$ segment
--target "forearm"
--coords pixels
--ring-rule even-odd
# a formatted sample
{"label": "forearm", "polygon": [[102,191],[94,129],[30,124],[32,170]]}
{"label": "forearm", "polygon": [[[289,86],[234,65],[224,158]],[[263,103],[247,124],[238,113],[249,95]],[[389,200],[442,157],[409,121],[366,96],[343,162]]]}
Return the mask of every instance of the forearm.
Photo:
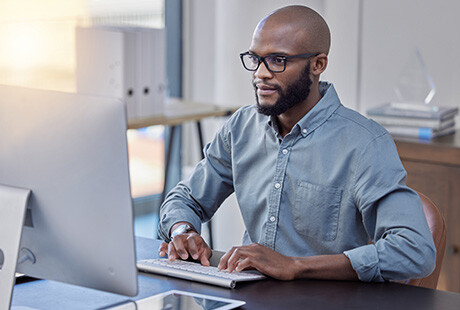
{"label": "forearm", "polygon": [[166,241],[170,241],[171,232],[178,226],[177,224],[185,222],[194,228],[199,234],[201,227],[202,220],[197,213],[197,209],[199,206],[193,204],[193,199],[187,197],[186,193],[180,193],[182,187],[175,187],[168,195],[167,199],[162,205],[160,209],[159,236]]}
{"label": "forearm", "polygon": [[334,255],[322,255],[306,257],[295,257],[294,260],[293,268],[294,278],[308,278],[313,279],[336,280],[358,280],[358,277],[349,260],[344,254],[338,254]]}
{"label": "forearm", "polygon": [[[227,182],[223,182],[221,178],[209,176],[201,164],[195,171],[190,180],[180,182],[168,195],[160,210],[159,234],[162,239],[169,240],[171,229],[174,224],[178,222],[187,222],[192,225],[199,234],[201,227],[201,223],[209,220],[228,194],[232,188]],[[203,179],[208,179],[210,182],[203,182]]]}

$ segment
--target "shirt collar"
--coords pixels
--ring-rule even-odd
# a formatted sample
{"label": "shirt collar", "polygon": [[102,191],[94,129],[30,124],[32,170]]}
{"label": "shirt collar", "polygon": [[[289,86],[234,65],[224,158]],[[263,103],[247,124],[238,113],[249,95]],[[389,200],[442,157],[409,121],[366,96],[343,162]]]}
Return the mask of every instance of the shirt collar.
{"label": "shirt collar", "polygon": [[[341,104],[338,96],[332,83],[324,82],[319,82],[319,90],[322,97],[317,103],[295,126],[298,126],[303,137],[305,137],[325,122],[335,111]],[[268,118],[268,125],[275,129],[278,133],[278,129],[276,125],[276,120],[273,116]]]}

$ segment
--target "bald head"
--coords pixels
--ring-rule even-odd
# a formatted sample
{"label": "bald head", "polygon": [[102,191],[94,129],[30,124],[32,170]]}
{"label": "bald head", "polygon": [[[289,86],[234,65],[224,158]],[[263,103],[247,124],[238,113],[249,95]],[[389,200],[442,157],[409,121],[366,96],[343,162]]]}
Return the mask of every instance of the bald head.
{"label": "bald head", "polygon": [[305,6],[295,5],[284,7],[273,12],[260,21],[255,30],[254,35],[255,37],[262,31],[275,31],[273,30],[281,27],[289,29],[291,33],[290,38],[297,41],[296,44],[302,46],[303,52],[315,52],[328,54],[330,47],[330,34],[329,27],[321,16],[315,11]]}

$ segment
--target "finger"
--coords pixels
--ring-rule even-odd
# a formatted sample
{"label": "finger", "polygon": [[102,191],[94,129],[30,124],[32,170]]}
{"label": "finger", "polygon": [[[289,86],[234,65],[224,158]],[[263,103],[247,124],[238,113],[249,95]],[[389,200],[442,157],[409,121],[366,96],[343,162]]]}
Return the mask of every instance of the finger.
{"label": "finger", "polygon": [[228,260],[233,253],[233,252],[235,249],[235,247],[233,247],[233,248],[226,252],[221,258],[219,262],[218,267],[219,270],[223,270],[227,269],[228,264]]}
{"label": "finger", "polygon": [[170,261],[174,261],[174,260],[179,257],[178,256],[176,252],[176,250],[173,243],[171,241],[168,245],[168,258]]}
{"label": "finger", "polygon": [[257,269],[254,265],[252,260],[249,257],[242,260],[239,260],[235,269],[236,272],[242,272],[243,270],[250,269]]}
{"label": "finger", "polygon": [[164,242],[160,245],[159,250],[159,255],[160,257],[164,257],[168,251],[168,244]]}
{"label": "finger", "polygon": [[205,266],[209,266],[210,265],[209,258],[210,258],[212,254],[212,250],[210,248],[204,240],[199,234],[195,233],[191,233],[187,238],[188,244],[188,251],[194,260],[199,260],[201,264]]}
{"label": "finger", "polygon": [[200,262],[203,266],[209,266],[210,264],[209,258],[211,257],[212,252],[210,248],[205,244],[206,247],[202,249],[202,250],[199,256]]}
{"label": "finger", "polygon": [[178,256],[177,258],[179,258],[179,257],[184,260],[186,260],[188,257],[188,251],[186,248],[186,244],[184,244],[184,236],[181,236],[179,235],[174,237],[171,243],[175,244],[174,245],[175,250]]}
{"label": "finger", "polygon": [[230,273],[234,271],[241,258],[241,248],[237,248],[232,254],[229,258],[227,262],[227,271]]}
{"label": "finger", "polygon": [[227,271],[230,273],[234,271],[240,259],[245,257],[242,257],[242,248],[237,248],[232,254],[228,260],[227,265]]}
{"label": "finger", "polygon": [[194,260],[198,260],[200,256],[198,251],[196,243],[193,237],[191,236],[190,235],[187,239],[188,245],[188,251]]}
{"label": "finger", "polygon": [[208,257],[206,255],[202,255],[201,257],[200,255],[200,261],[201,265],[206,266],[210,266],[210,262]]}

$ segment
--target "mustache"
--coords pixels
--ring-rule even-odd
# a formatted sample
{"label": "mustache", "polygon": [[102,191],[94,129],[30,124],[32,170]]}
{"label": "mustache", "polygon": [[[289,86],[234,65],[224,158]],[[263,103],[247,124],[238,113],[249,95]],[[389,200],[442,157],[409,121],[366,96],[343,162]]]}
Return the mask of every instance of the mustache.
{"label": "mustache", "polygon": [[256,91],[259,87],[257,86],[260,85],[266,86],[272,88],[276,90],[280,90],[282,88],[279,85],[275,84],[259,82],[254,82],[253,80],[252,84],[255,90],[256,88]]}

